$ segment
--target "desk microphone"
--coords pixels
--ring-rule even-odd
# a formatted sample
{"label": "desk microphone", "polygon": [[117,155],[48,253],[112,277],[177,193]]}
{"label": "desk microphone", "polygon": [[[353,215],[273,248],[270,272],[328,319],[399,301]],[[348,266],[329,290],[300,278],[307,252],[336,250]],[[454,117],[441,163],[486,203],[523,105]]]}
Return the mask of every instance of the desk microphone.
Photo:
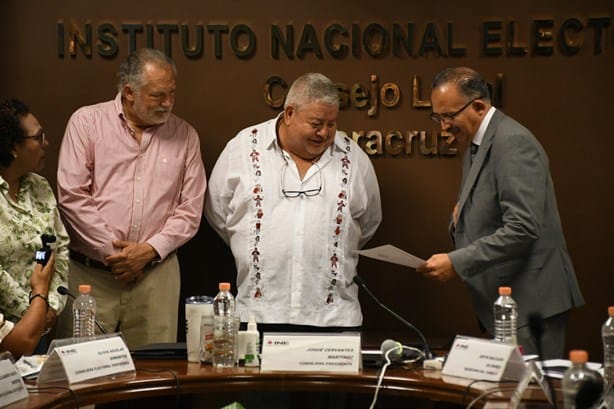
{"label": "desk microphone", "polygon": [[403,346],[400,342],[390,339],[386,339],[381,345],[380,350],[382,355],[384,356],[388,353],[390,358],[396,359],[402,357],[403,353]]}
{"label": "desk microphone", "polygon": [[[58,286],[57,291],[60,295],[68,296],[74,300],[76,297],[71,293],[69,291],[66,287],[62,286]],[[103,334],[106,334],[107,332],[103,326],[95,319],[94,320],[94,321],[96,325]]]}
{"label": "desk microphone", "polygon": [[[365,291],[377,304],[415,332],[420,338],[422,342],[424,350],[425,359],[432,359],[433,357],[428,344],[423,334],[413,325],[404,319],[385,305],[378,300],[373,293],[369,290],[365,284],[363,279],[359,276],[355,275],[353,279],[354,283]],[[384,349],[384,345],[387,341],[396,342],[391,340],[386,340],[382,345],[382,352]],[[390,348],[390,343],[387,345],[389,349],[397,347],[395,344]]]}

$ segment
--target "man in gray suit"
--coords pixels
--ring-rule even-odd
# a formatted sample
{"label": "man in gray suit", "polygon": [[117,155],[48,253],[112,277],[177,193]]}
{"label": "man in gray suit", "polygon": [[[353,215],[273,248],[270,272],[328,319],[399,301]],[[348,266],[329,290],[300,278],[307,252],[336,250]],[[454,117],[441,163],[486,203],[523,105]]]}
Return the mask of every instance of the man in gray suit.
{"label": "man in gray suit", "polygon": [[[498,296],[498,286],[510,286],[519,308],[518,325],[518,341],[526,353],[541,353],[544,359],[563,357],[565,334],[570,309],[584,303],[564,239],[546,152],[530,131],[492,106],[487,85],[476,71],[463,67],[445,69],[434,78],[431,96],[433,112],[431,118],[457,139],[459,146],[467,152],[463,160],[462,184],[450,225],[450,233],[456,249],[448,254],[435,254],[416,270],[431,278],[446,282],[458,275],[468,288],[481,323],[490,333],[494,333],[493,303]],[[539,345],[529,326],[530,318],[537,317]]]}

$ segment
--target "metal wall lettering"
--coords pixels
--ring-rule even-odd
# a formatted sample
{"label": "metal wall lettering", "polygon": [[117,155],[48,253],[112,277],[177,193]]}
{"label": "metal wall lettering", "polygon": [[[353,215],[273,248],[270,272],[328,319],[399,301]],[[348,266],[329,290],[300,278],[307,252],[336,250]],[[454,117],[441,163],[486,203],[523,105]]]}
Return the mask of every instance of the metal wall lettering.
{"label": "metal wall lettering", "polygon": [[454,139],[448,132],[431,132],[424,130],[408,130],[404,132],[398,130],[388,131],[385,135],[379,130],[356,130],[351,132],[352,139],[370,156],[397,156],[402,154],[406,156],[413,155],[414,149],[422,156],[457,156],[457,148],[453,147]]}

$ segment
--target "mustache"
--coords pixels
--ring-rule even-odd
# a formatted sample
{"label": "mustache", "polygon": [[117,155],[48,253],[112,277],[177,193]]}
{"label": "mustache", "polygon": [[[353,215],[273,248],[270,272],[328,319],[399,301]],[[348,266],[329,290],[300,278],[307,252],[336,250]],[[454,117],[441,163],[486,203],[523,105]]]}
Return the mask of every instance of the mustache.
{"label": "mustache", "polygon": [[455,134],[459,132],[460,130],[459,128],[455,126],[451,126],[447,131],[450,133]]}

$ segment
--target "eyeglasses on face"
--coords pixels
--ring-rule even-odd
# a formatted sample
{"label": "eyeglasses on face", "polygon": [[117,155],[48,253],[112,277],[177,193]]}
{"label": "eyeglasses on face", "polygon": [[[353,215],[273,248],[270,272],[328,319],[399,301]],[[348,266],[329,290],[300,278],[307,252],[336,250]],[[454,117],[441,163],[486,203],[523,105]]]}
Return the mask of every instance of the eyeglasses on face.
{"label": "eyeglasses on face", "polygon": [[435,123],[440,124],[443,122],[452,122],[455,118],[457,116],[461,113],[476,100],[480,97],[469,100],[463,107],[458,110],[454,112],[443,113],[439,114],[434,112],[430,114],[430,117]]}
{"label": "eyeglasses on face", "polygon": [[285,176],[289,165],[286,160],[282,166],[281,177],[281,190],[284,196],[288,198],[296,198],[302,195],[309,197],[318,196],[322,189],[322,174],[321,170],[318,165],[314,162],[314,166],[316,166],[319,177],[319,186],[318,188],[303,190],[285,190]]}
{"label": "eyeglasses on face", "polygon": [[24,136],[23,139],[32,139],[36,140],[39,144],[43,145],[46,141],[46,136],[45,132],[41,132],[36,135],[30,136]]}

